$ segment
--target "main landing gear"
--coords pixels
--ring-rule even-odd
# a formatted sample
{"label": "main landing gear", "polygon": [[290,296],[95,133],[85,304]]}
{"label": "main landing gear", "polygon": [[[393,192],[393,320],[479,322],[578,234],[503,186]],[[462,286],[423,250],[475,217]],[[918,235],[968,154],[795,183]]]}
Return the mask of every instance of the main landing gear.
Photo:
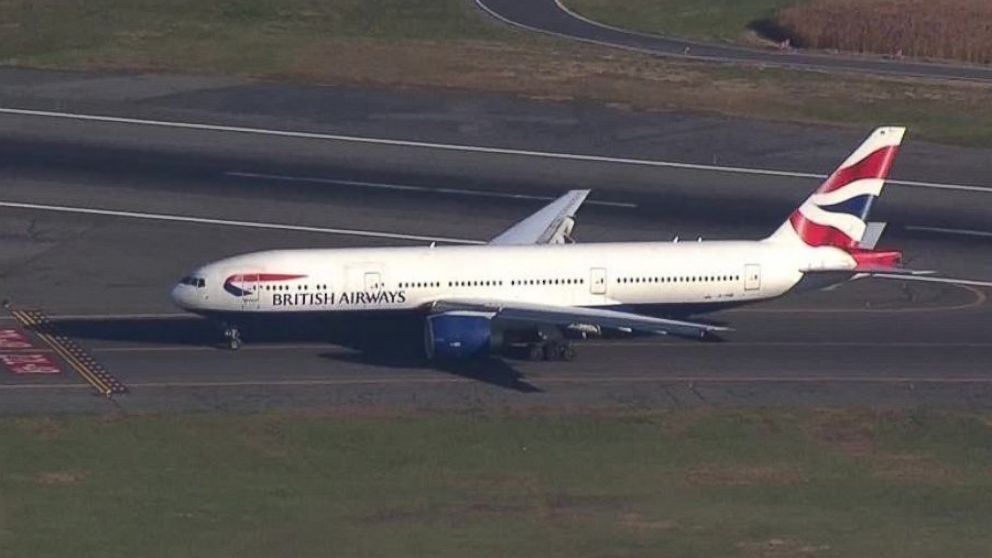
{"label": "main landing gear", "polygon": [[543,342],[531,343],[528,347],[528,354],[529,360],[536,361],[542,360],[551,361],[571,361],[575,359],[576,353],[569,343],[561,341],[545,341]]}
{"label": "main landing gear", "polygon": [[239,329],[235,326],[227,325],[225,323],[224,330],[224,335],[227,345],[230,350],[236,350],[240,349],[243,343]]}

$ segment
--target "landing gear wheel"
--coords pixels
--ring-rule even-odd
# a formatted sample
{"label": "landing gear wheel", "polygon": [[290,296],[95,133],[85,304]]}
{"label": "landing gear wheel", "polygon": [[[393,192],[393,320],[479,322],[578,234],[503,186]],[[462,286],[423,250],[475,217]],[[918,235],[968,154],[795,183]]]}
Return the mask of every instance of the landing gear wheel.
{"label": "landing gear wheel", "polygon": [[548,361],[570,361],[574,359],[576,355],[570,344],[561,342],[549,342],[543,347],[544,359]]}
{"label": "landing gear wheel", "polygon": [[224,335],[227,340],[227,345],[230,350],[237,350],[241,347],[243,343],[241,339],[240,332],[237,327],[229,327],[224,330]]}
{"label": "landing gear wheel", "polygon": [[544,347],[544,359],[547,361],[553,361],[559,359],[561,350],[560,349],[561,346],[557,343],[553,342],[548,342]]}
{"label": "landing gear wheel", "polygon": [[569,362],[573,361],[576,357],[576,351],[569,345],[563,345],[560,355],[560,359],[563,361]]}
{"label": "landing gear wheel", "polygon": [[533,361],[537,361],[545,359],[545,349],[540,343],[534,343],[528,346],[528,356],[529,360]]}

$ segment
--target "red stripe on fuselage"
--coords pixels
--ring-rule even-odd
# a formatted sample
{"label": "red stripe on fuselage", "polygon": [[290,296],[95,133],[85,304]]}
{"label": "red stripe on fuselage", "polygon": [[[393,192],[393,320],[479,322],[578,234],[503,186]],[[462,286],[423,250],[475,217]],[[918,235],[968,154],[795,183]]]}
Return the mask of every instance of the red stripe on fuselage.
{"label": "red stripe on fuselage", "polygon": [[886,178],[899,151],[899,146],[889,146],[877,150],[860,161],[849,167],[839,169],[825,181],[817,191],[819,193],[828,193],[839,189],[858,180],[878,178]]}
{"label": "red stripe on fuselage", "polygon": [[270,282],[285,281],[303,278],[307,275],[285,274],[261,274],[249,273],[247,274],[234,274],[227,278],[225,282],[229,282],[237,280],[244,282]]}
{"label": "red stripe on fuselage", "polygon": [[[279,274],[257,274],[257,280],[261,282],[274,281],[284,281],[296,279],[305,278],[307,275]],[[245,277],[249,277],[252,275],[248,275]]]}

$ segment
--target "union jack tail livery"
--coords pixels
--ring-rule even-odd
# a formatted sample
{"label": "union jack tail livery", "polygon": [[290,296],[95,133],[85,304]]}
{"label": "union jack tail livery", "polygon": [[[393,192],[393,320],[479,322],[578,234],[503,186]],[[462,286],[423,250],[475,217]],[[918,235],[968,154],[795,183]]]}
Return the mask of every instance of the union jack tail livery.
{"label": "union jack tail livery", "polygon": [[902,127],[883,127],[875,130],[867,139],[790,217],[768,240],[775,241],[800,241],[811,247],[830,246],[853,252],[858,251],[869,227],[867,220],[872,204],[880,194],[897,154],[906,129]]}

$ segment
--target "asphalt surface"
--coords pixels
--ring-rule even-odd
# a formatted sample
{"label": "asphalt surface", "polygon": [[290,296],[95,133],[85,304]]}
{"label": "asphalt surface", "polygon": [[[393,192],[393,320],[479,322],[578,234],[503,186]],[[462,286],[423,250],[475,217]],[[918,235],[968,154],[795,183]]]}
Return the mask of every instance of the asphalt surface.
{"label": "asphalt surface", "polygon": [[974,65],[941,64],[838,55],[814,54],[804,52],[767,50],[692,41],[629,31],[597,23],[562,7],[561,3],[555,0],[475,0],[481,8],[502,21],[532,30],[583,41],[666,56],[726,63],[741,63],[803,69],[854,72],[877,75],[982,81],[992,80],[992,68]]}
{"label": "asphalt surface", "polygon": [[[28,330],[31,352],[51,356],[61,374],[16,374],[0,369],[0,413],[349,408],[503,408],[678,407],[705,404],[840,404],[989,406],[992,402],[990,312],[983,289],[867,281],[712,316],[737,328],[725,343],[697,344],[660,338],[597,340],[582,344],[575,363],[529,363],[511,359],[443,370],[426,367],[418,355],[419,323],[411,320],[329,322],[318,329],[249,330],[245,350],[235,353],[216,348],[220,338],[209,323],[177,313],[166,296],[175,279],[199,264],[231,254],[274,247],[423,244],[404,235],[484,241],[570,186],[594,187],[593,201],[580,212],[578,240],[760,237],[774,228],[817,182],[814,178],[699,167],[664,166],[354,141],[88,121],[65,117],[0,114],[0,202],[62,207],[65,211],[0,207],[0,294],[20,308],[40,308],[52,317],[58,333],[78,344],[131,390],[108,401]],[[649,114],[471,96],[296,87],[160,77],[7,72],[0,91],[2,105],[337,134],[635,158],[816,173],[827,172],[853,148],[862,134],[819,128],[751,124],[721,119]],[[904,249],[914,267],[936,269],[959,278],[992,279],[987,151],[927,145],[909,139],[895,172],[902,181],[941,181],[933,186],[890,186],[875,211],[891,224],[884,243]],[[236,220],[243,226],[177,221],[176,217]],[[358,231],[350,235],[285,229],[283,225]],[[79,208],[133,212],[130,217],[80,213]],[[0,329],[19,329],[12,319],[3,319]]]}

